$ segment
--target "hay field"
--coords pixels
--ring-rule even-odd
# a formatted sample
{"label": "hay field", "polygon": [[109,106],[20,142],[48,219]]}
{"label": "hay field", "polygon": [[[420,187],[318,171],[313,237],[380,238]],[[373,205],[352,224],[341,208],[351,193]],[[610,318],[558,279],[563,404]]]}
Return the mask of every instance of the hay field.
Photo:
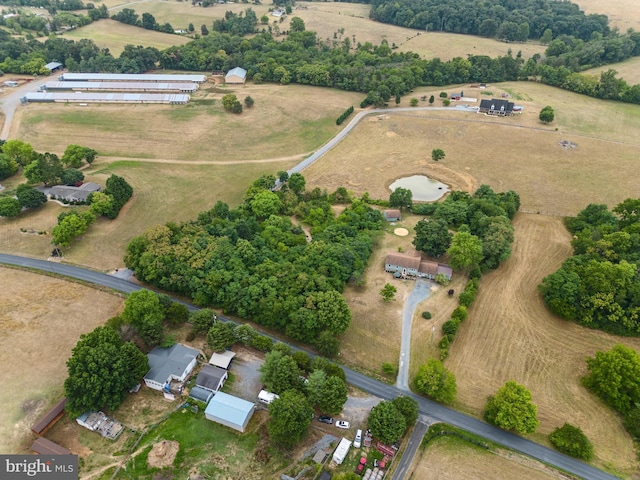
{"label": "hay field", "polygon": [[[154,47],[162,50],[174,45],[182,45],[192,39],[182,36],[163,33],[132,26],[110,19],[102,19],[82,27],[65,33],[63,37],[77,41],[86,38],[93,40],[98,47],[108,49],[116,59],[128,44],[139,45],[146,47]],[[41,40],[46,40],[46,37]]]}
{"label": "hay field", "polygon": [[[480,184],[488,184],[498,191],[514,189],[521,195],[523,210],[564,215],[576,213],[592,202],[614,205],[629,197],[640,197],[640,186],[635,180],[636,164],[640,148],[636,133],[640,125],[640,106],[601,101],[537,84],[524,82],[488,86],[497,97],[502,92],[511,92],[517,103],[525,106],[525,113],[509,118],[493,118],[473,113],[446,111],[421,111],[371,116],[365,119],[332,151],[304,171],[308,185],[333,188],[344,184],[358,195],[367,191],[375,198],[389,198],[388,185],[399,177],[416,174],[426,174],[458,189],[473,190]],[[547,104],[555,107],[556,121],[549,126],[542,125],[537,119],[540,108]],[[430,153],[433,148],[443,148],[447,158],[436,164],[431,160]],[[416,97],[439,92],[425,88],[414,91]],[[460,87],[467,95],[480,96],[478,91],[464,85]],[[560,147],[560,140],[567,140],[577,145],[573,150]]]}
{"label": "hay field", "polygon": [[515,380],[531,389],[534,403],[538,405],[539,434],[547,434],[565,422],[580,426],[594,445],[597,467],[610,465],[627,474],[637,473],[638,466],[632,442],[615,413],[580,385],[580,377],[586,374],[585,357],[593,355],[596,351],[609,349],[618,342],[640,350],[640,338],[623,338],[584,328],[573,323],[561,320],[550,314],[537,291],[537,286],[543,277],[555,271],[571,252],[570,237],[559,218],[519,213],[514,220],[515,238],[512,257],[499,270],[486,274],[483,278],[478,296],[470,311],[469,319],[461,325],[445,365],[454,372],[457,378],[459,405],[480,416],[487,397],[508,380]]}
{"label": "hay field", "polygon": [[124,301],[117,296],[77,284],[46,276],[0,267],[0,290],[4,293],[0,310],[0,324],[3,334],[0,338],[0,364],[4,366],[0,374],[0,380],[4,387],[0,394],[0,402],[3,406],[0,416],[0,451],[7,453],[28,453],[32,436],[30,426],[62,396],[62,384],[67,375],[65,363],[81,334],[90,331],[121,311]]}
{"label": "hay field", "polygon": [[623,62],[606,65],[587,70],[580,73],[594,75],[599,78],[601,73],[612,69],[618,72],[617,77],[625,80],[630,85],[634,85],[640,83],[640,57],[633,57]]}
{"label": "hay field", "polygon": [[576,0],[572,3],[577,3],[583,11],[588,14],[604,14],[608,16],[611,26],[617,27],[623,32],[630,28],[634,28],[635,31],[640,30],[640,4],[635,0]]}
{"label": "hay field", "polygon": [[468,480],[509,478],[513,479],[522,478],[529,480],[539,480],[566,479],[567,477],[548,467],[525,456],[502,450],[495,452],[486,451],[450,436],[435,438],[424,450],[420,449],[414,460],[411,469],[413,478],[424,480]]}

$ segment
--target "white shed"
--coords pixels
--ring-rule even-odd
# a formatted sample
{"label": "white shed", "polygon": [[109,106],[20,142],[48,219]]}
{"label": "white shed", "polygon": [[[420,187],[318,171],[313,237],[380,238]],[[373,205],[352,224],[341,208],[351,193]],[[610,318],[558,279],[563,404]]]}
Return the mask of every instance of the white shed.
{"label": "white shed", "polygon": [[225,75],[225,84],[244,84],[246,80],[247,72],[246,70],[240,67],[236,67],[231,70]]}

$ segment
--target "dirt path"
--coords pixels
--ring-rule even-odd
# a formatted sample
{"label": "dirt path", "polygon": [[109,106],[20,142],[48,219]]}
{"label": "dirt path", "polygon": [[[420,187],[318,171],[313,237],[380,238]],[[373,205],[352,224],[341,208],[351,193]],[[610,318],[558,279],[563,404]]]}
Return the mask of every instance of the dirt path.
{"label": "dirt path", "polygon": [[253,164],[283,162],[288,162],[306,157],[310,153],[303,153],[290,156],[266,159],[244,160],[218,161],[195,160],[191,161],[187,160],[160,159],[156,158],[116,157],[104,156],[100,156],[100,159],[109,162],[126,161],[152,163],[172,164],[195,165],[228,165]]}

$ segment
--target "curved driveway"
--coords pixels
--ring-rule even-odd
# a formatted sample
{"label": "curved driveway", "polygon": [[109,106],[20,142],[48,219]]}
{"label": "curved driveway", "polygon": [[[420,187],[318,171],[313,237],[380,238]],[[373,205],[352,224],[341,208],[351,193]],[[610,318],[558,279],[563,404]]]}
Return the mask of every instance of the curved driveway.
{"label": "curved driveway", "polygon": [[[440,421],[445,422],[525,454],[581,478],[592,480],[614,480],[618,478],[575,459],[568,457],[548,448],[513,434],[487,424],[478,419],[451,409],[410,392],[401,391],[394,386],[380,382],[343,366],[348,382],[354,386],[386,400],[390,400],[401,395],[409,396],[418,402],[420,413]],[[99,272],[65,264],[4,254],[0,254],[0,264],[14,265],[37,271],[48,272],[61,275],[110,288],[117,291],[128,293],[145,288],[129,281]],[[227,318],[220,317],[224,321],[231,321]]]}
{"label": "curved driveway", "polygon": [[49,76],[44,76],[31,81],[26,84],[19,87],[5,87],[10,90],[9,93],[0,99],[0,105],[5,117],[2,129],[0,133],[0,139],[7,140],[11,127],[15,110],[20,104],[20,98],[28,91],[37,91],[40,86],[52,78]]}

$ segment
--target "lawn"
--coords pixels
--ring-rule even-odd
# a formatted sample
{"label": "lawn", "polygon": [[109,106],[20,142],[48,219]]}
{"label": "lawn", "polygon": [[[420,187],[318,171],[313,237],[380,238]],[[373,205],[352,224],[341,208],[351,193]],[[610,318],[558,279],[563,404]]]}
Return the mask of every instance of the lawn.
{"label": "lawn", "polygon": [[[136,45],[141,45],[145,47],[154,47],[162,50],[174,45],[181,45],[191,40],[183,36],[163,33],[132,26],[110,19],[103,19],[77,29],[63,33],[63,38],[67,38],[73,40],[78,40],[86,38],[93,40],[98,47],[103,48],[108,48],[113,56],[118,57],[126,45],[131,44]],[[44,37],[42,41],[47,40]]]}

